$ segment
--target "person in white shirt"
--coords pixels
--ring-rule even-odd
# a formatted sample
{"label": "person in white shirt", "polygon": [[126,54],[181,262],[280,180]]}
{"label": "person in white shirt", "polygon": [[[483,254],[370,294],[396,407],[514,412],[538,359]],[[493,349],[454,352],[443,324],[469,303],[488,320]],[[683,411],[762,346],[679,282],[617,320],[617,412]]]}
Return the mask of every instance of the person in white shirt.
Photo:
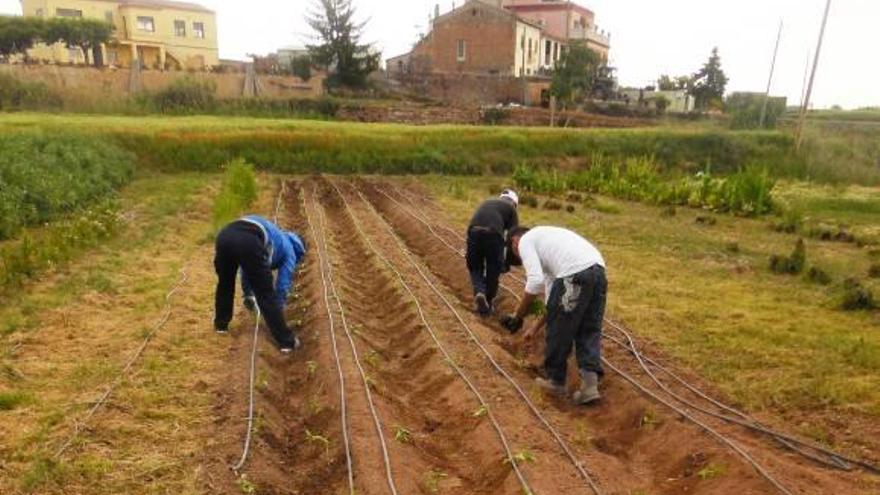
{"label": "person in white shirt", "polygon": [[515,265],[521,263],[527,274],[524,294],[516,313],[502,318],[502,325],[513,334],[522,328],[524,320],[537,297],[544,293],[546,304],[546,315],[528,329],[523,337],[530,340],[546,326],[546,347],[544,365],[546,378],[538,378],[537,383],[543,388],[561,395],[566,392],[567,361],[573,346],[582,379],[581,387],[573,394],[575,404],[589,404],[601,398],[598,389],[599,378],[604,374],[601,363],[601,335],[606,303],[607,285],[604,259],[596,247],[575,232],[557,227],[536,227],[532,229],[520,227],[510,232],[509,243]]}

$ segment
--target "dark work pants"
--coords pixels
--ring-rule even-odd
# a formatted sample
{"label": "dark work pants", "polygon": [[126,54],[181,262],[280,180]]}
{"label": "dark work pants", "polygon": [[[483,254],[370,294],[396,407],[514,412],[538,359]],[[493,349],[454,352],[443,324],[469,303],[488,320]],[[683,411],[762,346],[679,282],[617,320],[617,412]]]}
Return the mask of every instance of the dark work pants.
{"label": "dark work pants", "polygon": [[499,279],[503,269],[504,257],[504,238],[496,232],[477,230],[472,228],[468,231],[466,261],[475,295],[483,292],[489,302],[493,301],[498,291]]}
{"label": "dark work pants", "polygon": [[256,298],[263,317],[271,333],[277,344],[283,346],[292,344],[292,335],[288,328],[281,308],[276,299],[268,252],[261,229],[247,222],[234,222],[223,229],[217,237],[214,262],[218,280],[215,298],[215,327],[226,328],[232,319],[236,276],[239,266],[247,279]]}
{"label": "dark work pants", "polygon": [[602,326],[606,304],[607,282],[604,268],[597,265],[573,276],[559,279],[553,283],[547,307],[546,351],[544,367],[549,378],[560,384],[564,384],[566,380],[568,358],[574,346],[578,365],[581,372],[597,372],[600,376],[604,374],[601,362],[601,346]]}

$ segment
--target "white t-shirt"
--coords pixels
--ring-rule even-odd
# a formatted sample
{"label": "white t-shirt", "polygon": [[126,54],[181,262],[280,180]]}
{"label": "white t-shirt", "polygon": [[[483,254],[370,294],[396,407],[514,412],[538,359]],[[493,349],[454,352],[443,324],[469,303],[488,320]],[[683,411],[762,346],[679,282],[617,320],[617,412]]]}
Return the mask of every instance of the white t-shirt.
{"label": "white t-shirt", "polygon": [[596,247],[576,233],[566,229],[555,227],[535,227],[520,238],[519,252],[527,277],[525,290],[528,294],[539,295],[543,292],[548,292],[554,280],[576,274],[596,265],[605,267],[605,261]]}

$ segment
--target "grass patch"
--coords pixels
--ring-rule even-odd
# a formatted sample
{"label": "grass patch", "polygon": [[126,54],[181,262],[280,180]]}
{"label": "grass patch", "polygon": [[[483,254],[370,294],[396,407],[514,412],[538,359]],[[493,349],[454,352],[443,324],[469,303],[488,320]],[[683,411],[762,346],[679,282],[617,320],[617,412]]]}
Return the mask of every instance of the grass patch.
{"label": "grass patch", "polygon": [[10,411],[15,409],[32,401],[32,397],[27,394],[19,392],[0,392],[0,411]]}
{"label": "grass patch", "polygon": [[215,234],[227,224],[240,216],[255,200],[257,196],[257,186],[256,177],[253,167],[240,159],[235,159],[226,168],[221,189],[215,200],[213,211],[213,230]]}

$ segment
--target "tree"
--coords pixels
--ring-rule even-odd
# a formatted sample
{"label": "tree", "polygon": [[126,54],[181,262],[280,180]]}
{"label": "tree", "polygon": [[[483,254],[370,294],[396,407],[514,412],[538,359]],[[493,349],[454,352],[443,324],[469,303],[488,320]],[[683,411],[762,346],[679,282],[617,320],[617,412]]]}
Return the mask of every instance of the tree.
{"label": "tree", "polygon": [[311,70],[312,64],[311,57],[307,56],[296,56],[291,61],[291,73],[306,82],[310,80],[312,75]]}
{"label": "tree", "polygon": [[657,82],[657,89],[661,91],[690,90],[692,84],[692,80],[691,76],[681,76],[673,77],[664,74],[660,76]]}
{"label": "tree", "polygon": [[14,55],[26,53],[34,44],[40,40],[43,29],[43,23],[41,19],[31,18],[0,16],[0,57],[7,58]]}
{"label": "tree", "polygon": [[563,55],[556,67],[550,89],[551,94],[555,96],[564,107],[569,104],[582,102],[590,95],[601,63],[601,57],[594,51],[582,44],[573,44]]}
{"label": "tree", "polygon": [[357,88],[365,87],[369,75],[378,69],[381,54],[371,54],[369,45],[359,43],[366,23],[355,23],[355,11],[350,0],[314,0],[313,11],[306,15],[306,19],[311,28],[317,33],[316,38],[321,43],[308,46],[313,62],[326,67],[331,71],[327,83],[332,86],[343,86]]}
{"label": "tree", "polygon": [[690,93],[696,100],[696,105],[698,110],[705,110],[711,108],[723,108],[724,104],[724,91],[727,87],[727,76],[721,68],[721,57],[718,53],[718,47],[712,48],[712,54],[709,59],[700,71],[695,74],[693,78],[694,83]]}
{"label": "tree", "polygon": [[[113,28],[111,24],[103,21],[89,19],[53,18],[47,21],[43,41],[49,44],[63,42],[69,48],[80,48],[84,54],[86,65],[90,64],[89,53],[110,40]],[[98,57],[92,57],[93,61],[96,65],[100,65]]]}

